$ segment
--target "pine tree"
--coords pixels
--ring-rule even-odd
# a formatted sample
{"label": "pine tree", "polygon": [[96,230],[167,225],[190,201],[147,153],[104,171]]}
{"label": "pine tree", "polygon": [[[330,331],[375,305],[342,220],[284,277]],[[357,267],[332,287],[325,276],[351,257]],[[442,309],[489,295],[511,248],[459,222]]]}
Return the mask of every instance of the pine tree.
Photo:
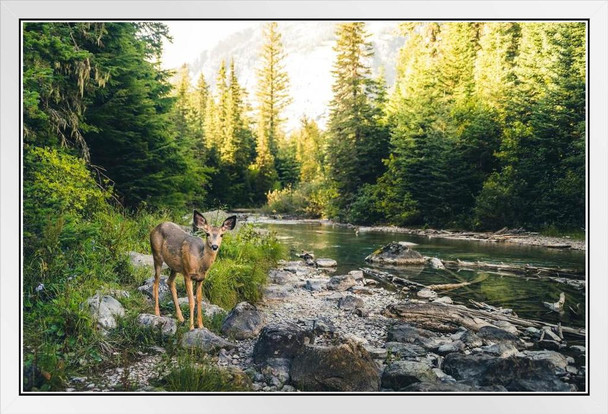
{"label": "pine tree", "polygon": [[372,46],[365,31],[365,24],[361,22],[338,24],[336,32],[337,39],[335,47],[336,59],[332,73],[334,74],[333,98],[330,104],[330,114],[328,132],[328,160],[330,177],[340,197],[335,202],[338,209],[343,213],[347,211],[361,185],[374,182],[384,169],[382,158],[387,155],[388,130],[378,122],[382,116],[383,104],[381,100],[384,95],[381,91],[383,86],[371,78],[370,60],[373,55]]}

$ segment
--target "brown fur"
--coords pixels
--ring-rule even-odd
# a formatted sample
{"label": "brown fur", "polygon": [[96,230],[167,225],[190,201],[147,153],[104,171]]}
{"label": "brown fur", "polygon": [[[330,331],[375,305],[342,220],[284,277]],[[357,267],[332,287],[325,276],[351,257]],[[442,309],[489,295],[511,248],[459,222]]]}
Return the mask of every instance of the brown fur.
{"label": "brown fur", "polygon": [[185,321],[179,306],[175,284],[176,273],[183,273],[190,307],[190,330],[194,329],[194,306],[193,281],[196,282],[197,316],[197,324],[199,329],[203,327],[202,318],[202,283],[215,260],[221,244],[223,234],[227,231],[233,229],[236,223],[236,217],[232,216],[226,219],[220,227],[210,226],[202,215],[194,210],[193,227],[204,231],[207,235],[206,240],[188,234],[177,224],[170,222],[164,222],[155,227],[150,234],[150,241],[155,270],[155,279],[153,289],[155,304],[155,315],[160,316],[158,293],[158,287],[160,280],[160,273],[163,262],[167,264],[171,270],[168,283],[176,310],[177,317],[180,322]]}

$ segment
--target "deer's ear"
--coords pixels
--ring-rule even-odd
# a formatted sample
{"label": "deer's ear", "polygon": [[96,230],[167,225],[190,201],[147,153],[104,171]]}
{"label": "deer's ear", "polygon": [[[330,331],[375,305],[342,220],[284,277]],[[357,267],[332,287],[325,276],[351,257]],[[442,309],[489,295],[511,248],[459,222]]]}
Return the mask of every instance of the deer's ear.
{"label": "deer's ear", "polygon": [[236,216],[230,216],[232,217],[228,217],[223,223],[222,226],[222,230],[225,231],[234,229],[234,228],[236,224]]}
{"label": "deer's ear", "polygon": [[206,220],[202,214],[195,210],[194,209],[193,218],[193,226],[197,229],[205,229],[208,225],[208,224]]}

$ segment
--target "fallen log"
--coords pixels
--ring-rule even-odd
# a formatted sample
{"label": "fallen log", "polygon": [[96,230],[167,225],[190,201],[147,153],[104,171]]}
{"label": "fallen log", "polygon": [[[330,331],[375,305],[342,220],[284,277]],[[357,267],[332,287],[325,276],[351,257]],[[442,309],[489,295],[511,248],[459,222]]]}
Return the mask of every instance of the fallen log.
{"label": "fallen log", "polygon": [[469,282],[465,282],[445,284],[435,284],[427,286],[428,289],[436,291],[439,290],[452,290],[471,285],[473,284],[480,283],[488,278],[488,274],[482,274],[474,280]]}
{"label": "fallen log", "polygon": [[512,264],[507,265],[503,264],[476,261],[476,262],[456,260],[455,261],[443,260],[443,263],[446,268],[457,269],[479,269],[518,274],[524,274],[529,276],[548,277],[559,277],[583,280],[585,279],[585,272],[575,269],[570,269],[554,268],[526,265],[520,266]]}
{"label": "fallen log", "polygon": [[417,290],[425,289],[427,286],[420,283],[408,280],[408,279],[393,275],[391,273],[368,268],[359,268],[364,274],[368,275],[387,283],[404,286],[412,287]]}
{"label": "fallen log", "polygon": [[[387,306],[382,312],[383,316],[394,317],[412,323],[422,328],[442,332],[454,332],[462,326],[473,331],[477,331],[484,326],[494,325],[497,321],[506,321],[519,328],[533,327],[539,329],[546,327],[554,329],[559,329],[557,325],[534,320],[525,319],[500,313],[468,308],[462,305],[451,305],[440,303],[423,303],[405,302]],[[561,327],[563,333],[585,338],[585,329]]]}

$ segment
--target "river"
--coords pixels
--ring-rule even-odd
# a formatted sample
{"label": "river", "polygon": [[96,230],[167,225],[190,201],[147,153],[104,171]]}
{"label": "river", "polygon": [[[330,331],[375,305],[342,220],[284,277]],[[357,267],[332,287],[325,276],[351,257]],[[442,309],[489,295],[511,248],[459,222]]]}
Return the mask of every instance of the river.
{"label": "river", "polygon": [[[403,241],[417,243],[412,248],[424,255],[450,260],[483,261],[487,262],[527,264],[540,266],[585,269],[585,251],[556,250],[533,246],[444,239],[396,233],[374,232],[355,233],[353,229],[329,224],[313,223],[280,224],[270,223],[260,223],[256,225],[277,233],[278,238],[289,247],[291,257],[302,250],[314,252],[317,258],[325,257],[335,259],[338,263],[338,275],[362,267],[370,267],[363,259],[378,248],[392,241]],[[489,275],[483,282],[446,292],[455,302],[470,306],[469,299],[500,307],[511,309],[521,317],[535,319],[553,323],[562,322],[563,326],[585,327],[585,289],[579,289],[553,280],[501,275],[486,271],[463,270],[456,272],[433,269],[429,265],[408,267],[400,269],[390,268],[382,269],[425,285],[445,283],[455,283],[474,280],[482,273]],[[562,315],[549,311],[542,302],[557,302],[561,291],[566,295],[565,311]]]}

